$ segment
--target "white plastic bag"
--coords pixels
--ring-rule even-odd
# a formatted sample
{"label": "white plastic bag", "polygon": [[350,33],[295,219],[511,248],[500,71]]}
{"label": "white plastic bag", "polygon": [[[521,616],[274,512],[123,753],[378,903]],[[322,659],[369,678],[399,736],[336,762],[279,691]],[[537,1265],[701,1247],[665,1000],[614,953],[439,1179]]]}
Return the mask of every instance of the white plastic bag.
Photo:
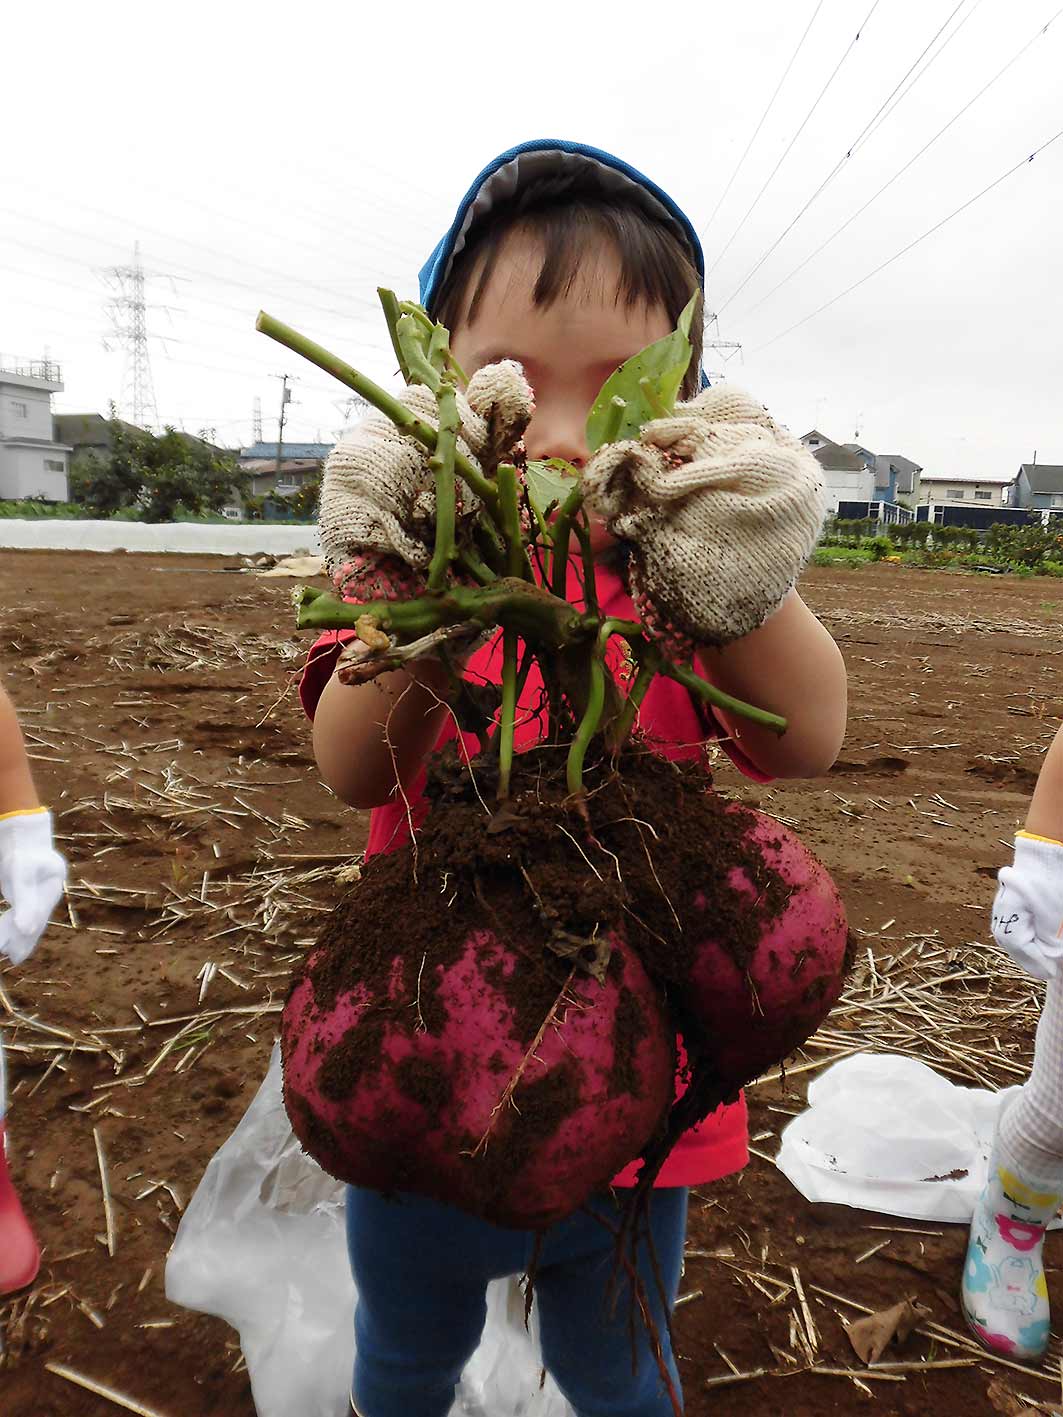
{"label": "white plastic bag", "polygon": [[[170,1301],[223,1318],[238,1330],[259,1417],[342,1417],[349,1412],[349,1389],[354,1354],[353,1315],[356,1294],[347,1259],[342,1186],[319,1169],[302,1151],[289,1126],[282,1100],[279,1046],[274,1046],[266,1078],[236,1129],[211,1160],[181,1222],[166,1266],[166,1293]],[[512,1281],[496,1281],[488,1287],[488,1315],[481,1343],[462,1376],[450,1417],[575,1417],[550,1378],[540,1391],[541,1358],[534,1313],[530,1335],[523,1326],[523,1298]]]}
{"label": "white plastic bag", "polygon": [[776,1164],[798,1190],[810,1201],[833,1202],[915,1220],[968,1222],[984,1184],[998,1111],[1018,1088],[995,1092],[958,1086],[919,1061],[902,1056],[859,1053],[835,1063],[808,1087],[808,1108],[784,1128]]}

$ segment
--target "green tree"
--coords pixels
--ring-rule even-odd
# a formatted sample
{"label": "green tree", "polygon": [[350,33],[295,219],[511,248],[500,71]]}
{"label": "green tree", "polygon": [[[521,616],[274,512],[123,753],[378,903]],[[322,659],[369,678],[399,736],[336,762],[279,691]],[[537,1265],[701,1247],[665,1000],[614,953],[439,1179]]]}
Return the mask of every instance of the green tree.
{"label": "green tree", "polygon": [[98,517],[107,517],[119,510],[134,504],[142,486],[142,476],[139,468],[128,457],[104,456],[90,450],[78,454],[72,461],[69,482],[71,500],[86,506]]}
{"label": "green tree", "polygon": [[108,516],[127,508],[138,507],[145,520],[155,522],[173,521],[181,511],[191,515],[218,511],[250,486],[250,477],[239,468],[234,457],[211,446],[208,442],[168,427],[159,437],[112,418],[109,422],[110,450],[106,458],[90,452],[75,459],[71,474],[73,497],[101,516]]}
{"label": "green tree", "polygon": [[315,519],[320,498],[321,486],[321,478],[317,477],[304,482],[296,493],[286,499],[294,517],[298,520],[309,521]]}

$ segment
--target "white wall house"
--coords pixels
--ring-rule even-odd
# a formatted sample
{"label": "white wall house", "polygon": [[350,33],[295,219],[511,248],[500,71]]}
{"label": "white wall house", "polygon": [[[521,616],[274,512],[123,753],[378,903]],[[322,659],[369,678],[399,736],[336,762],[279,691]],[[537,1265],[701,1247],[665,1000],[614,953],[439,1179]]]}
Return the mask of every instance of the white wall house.
{"label": "white wall house", "polygon": [[991,507],[1007,506],[1009,487],[1015,482],[1015,477],[978,479],[969,477],[923,476],[919,488],[919,500],[923,503],[964,503],[968,505]]}
{"label": "white wall house", "polygon": [[22,361],[0,356],[0,499],[11,500],[40,497],[57,502],[67,502],[70,447],[54,440],[51,395],[63,390],[60,367],[50,361]]}
{"label": "white wall house", "polygon": [[822,471],[829,514],[836,514],[840,503],[851,502],[869,502],[875,499],[874,474],[867,470],[845,470],[825,466]]}
{"label": "white wall house", "polygon": [[831,515],[837,514],[839,503],[852,502],[869,502],[875,498],[875,473],[855,451],[835,443],[817,430],[813,429],[800,440],[821,465],[828,509]]}

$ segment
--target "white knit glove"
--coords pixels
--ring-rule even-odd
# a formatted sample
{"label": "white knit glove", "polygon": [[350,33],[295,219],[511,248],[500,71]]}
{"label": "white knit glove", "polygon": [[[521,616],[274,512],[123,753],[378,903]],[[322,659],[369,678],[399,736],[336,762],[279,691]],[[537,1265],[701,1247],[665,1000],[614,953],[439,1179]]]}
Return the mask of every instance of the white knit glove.
{"label": "white knit glove", "polygon": [[53,846],[51,813],[43,810],[13,813],[0,819],[0,889],[10,908],[0,916],[0,950],[15,964],[20,964],[32,953],[63,893],[66,876],[66,862]]}
{"label": "white knit glove", "polygon": [[673,416],[646,424],[639,440],[605,445],[592,456],[582,476],[586,505],[604,520],[609,533],[631,544],[630,580],[633,598],[648,630],[666,642],[723,645],[755,630],[783,602],[815,546],[826,510],[820,465],[794,437],[774,423],[761,404],[726,384],[705,390],[691,402],[677,405]]}
{"label": "white knit glove", "polygon": [[[373,411],[334,447],[325,461],[319,512],[320,536],[326,566],[338,590],[350,598],[388,598],[419,594],[432,555],[435,520],[435,485],[426,448],[400,432],[384,414]],[[479,458],[486,454],[494,461],[511,450],[521,438],[533,412],[532,392],[518,363],[505,361],[479,369],[457,401],[461,424],[458,448],[479,470]],[[422,420],[436,427],[439,412],[435,396],[423,385],[410,385],[401,400]],[[464,482],[457,478],[458,525],[476,515],[480,503]]]}
{"label": "white knit glove", "polygon": [[991,926],[996,943],[1021,967],[1034,976],[1047,981],[1056,976],[1063,953],[1063,843],[1019,832],[1015,839],[1014,864],[1001,869],[998,874],[999,887],[993,904]]}

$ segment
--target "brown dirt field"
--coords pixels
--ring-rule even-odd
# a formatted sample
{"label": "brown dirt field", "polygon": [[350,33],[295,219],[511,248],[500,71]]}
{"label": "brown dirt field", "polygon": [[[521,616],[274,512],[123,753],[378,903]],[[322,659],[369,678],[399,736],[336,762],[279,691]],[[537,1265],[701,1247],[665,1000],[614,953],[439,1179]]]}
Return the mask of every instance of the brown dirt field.
{"label": "brown dirt field", "polygon": [[[57,814],[60,844],[72,863],[69,916],[61,914],[29,964],[0,971],[0,1023],[5,1025],[12,1085],[12,1167],[46,1253],[35,1289],[0,1303],[0,1407],[5,1417],[109,1417],[117,1408],[45,1370],[63,1363],[171,1417],[254,1417],[235,1334],[221,1322],[168,1305],[163,1294],[163,1266],[180,1211],[263,1077],[292,959],[313,934],[336,888],[330,874],[363,846],[365,820],[343,808],[317,781],[293,679],[306,639],[293,631],[289,582],[227,573],[225,558],[0,552],[0,671],[19,705],[42,796]],[[1042,753],[1063,713],[1063,586],[1051,580],[964,576],[887,566],[809,572],[802,590],[838,639],[848,663],[852,693],[849,738],[829,780],[753,789],[722,765],[718,782],[794,823],[834,872],[854,925],[882,965],[911,939],[936,932],[948,948],[986,940],[994,871],[1023,815]],[[764,1082],[749,1092],[754,1143],[762,1154],[741,1175],[693,1196],[685,1290],[703,1292],[676,1315],[688,1414],[794,1414],[794,1417],[862,1411],[913,1416],[953,1408],[973,1415],[1059,1409],[1059,1341],[1053,1341],[1049,1380],[980,1360],[867,1384],[872,1397],[846,1377],[807,1372],[808,1362],[794,1357],[786,1289],[752,1282],[750,1268],[781,1277],[798,1265],[819,1333],[818,1365],[856,1367],[837,1314],[846,1307],[813,1291],[812,1284],[872,1309],[918,1295],[937,1322],[961,1330],[956,1297],[965,1233],[961,1226],[910,1226],[935,1233],[891,1232],[889,1245],[859,1265],[855,1260],[882,1236],[868,1226],[905,1224],[841,1207],[809,1206],[766,1159],[830,1047],[809,1047],[787,1083]],[[987,1054],[986,1076],[1007,1077],[1006,1063],[1025,1065],[1031,1044],[1029,1011],[997,1031],[1005,1073]],[[116,1220],[116,1254],[108,1256],[93,1127],[106,1149]],[[158,1056],[200,1006],[201,969],[210,960],[228,971],[213,975],[202,1008],[217,1011]],[[977,1355],[916,1336],[905,1345],[903,1359]],[[1059,1237],[1049,1242],[1049,1285],[1057,1314],[1063,1315]],[[12,1018],[10,1008],[76,1036],[84,1050]],[[706,1389],[705,1379],[760,1367],[774,1375]],[[941,1050],[927,1037],[926,1061],[942,1066]]]}

